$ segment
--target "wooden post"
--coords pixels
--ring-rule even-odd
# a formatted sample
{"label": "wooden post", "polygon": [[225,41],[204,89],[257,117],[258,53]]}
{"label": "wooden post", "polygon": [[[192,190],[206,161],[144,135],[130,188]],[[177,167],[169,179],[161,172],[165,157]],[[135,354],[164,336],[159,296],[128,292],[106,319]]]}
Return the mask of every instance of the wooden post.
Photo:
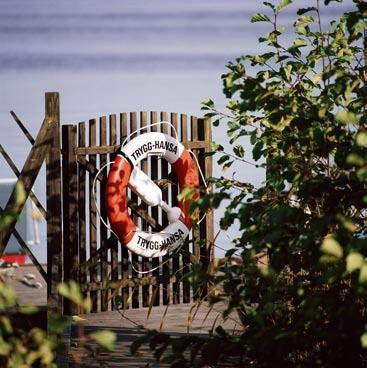
{"label": "wooden post", "polygon": [[56,312],[62,313],[62,298],[58,296],[57,289],[58,283],[62,281],[62,234],[61,211],[61,169],[60,158],[61,154],[60,145],[60,110],[59,93],[55,92],[49,92],[45,94],[45,117],[53,122],[52,134],[50,141],[50,145],[46,159],[46,174],[47,218],[47,273],[48,277],[47,292],[48,318]]}
{"label": "wooden post", "polygon": [[[64,243],[63,252],[64,280],[71,280],[78,281],[78,266],[79,262],[78,251],[78,207],[77,184],[77,168],[75,152],[77,134],[77,129],[76,125],[62,125],[63,169],[63,226],[63,239]],[[64,314],[78,314],[78,307],[68,301],[64,301]]]}

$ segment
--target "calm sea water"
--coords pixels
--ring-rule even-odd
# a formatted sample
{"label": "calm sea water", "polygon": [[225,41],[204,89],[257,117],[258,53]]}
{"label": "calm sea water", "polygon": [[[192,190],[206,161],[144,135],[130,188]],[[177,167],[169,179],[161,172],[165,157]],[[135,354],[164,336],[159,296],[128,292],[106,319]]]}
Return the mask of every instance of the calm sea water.
{"label": "calm sea water", "polygon": [[[265,24],[250,24],[250,15],[261,10],[261,2],[238,0],[188,0],[183,2],[164,0],[66,0],[60,1],[38,0],[0,0],[0,142],[11,155],[18,167],[22,167],[30,146],[10,116],[9,111],[14,110],[35,136],[44,115],[44,91],[59,91],[61,98],[61,113],[62,123],[76,122],[101,115],[124,111],[159,110],[183,112],[200,115],[200,101],[209,96],[217,101],[219,108],[224,108],[226,102],[222,95],[220,76],[225,70],[226,63],[241,54],[260,51],[256,39],[268,30]],[[258,185],[264,177],[264,171],[248,166],[235,166],[235,176]],[[353,1],[349,0],[323,11],[325,21],[335,18],[345,10],[350,9]],[[41,223],[41,245],[34,248],[37,257],[42,261],[46,260],[45,239],[45,225]],[[35,191],[44,202],[45,179],[42,174],[35,185]],[[281,22],[289,27],[294,19],[294,7],[290,7],[284,14]],[[14,176],[4,161],[0,158],[0,179]],[[215,129],[213,138],[218,141],[224,139],[223,129]],[[226,248],[228,240],[224,235],[218,238],[218,244]],[[295,5],[312,6],[314,1],[298,1]],[[288,43],[289,33],[285,33],[284,41]],[[215,166],[215,174],[220,175],[220,169]],[[216,255],[224,254],[219,250]]]}

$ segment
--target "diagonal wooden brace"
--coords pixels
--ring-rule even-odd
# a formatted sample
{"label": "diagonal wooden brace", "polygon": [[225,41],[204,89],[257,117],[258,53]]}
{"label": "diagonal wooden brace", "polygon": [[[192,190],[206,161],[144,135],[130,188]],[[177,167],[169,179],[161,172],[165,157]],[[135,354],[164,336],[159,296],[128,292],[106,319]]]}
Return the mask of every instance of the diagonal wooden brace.
{"label": "diagonal wooden brace", "polygon": [[[50,147],[50,139],[52,136],[53,129],[57,129],[57,125],[49,118],[45,118],[32,148],[20,173],[17,183],[22,183],[24,188],[26,199],[28,197]],[[8,227],[4,230],[0,232],[0,255],[2,255],[16,224],[16,218],[13,218]],[[24,203],[17,205],[16,202],[15,189],[14,189],[5,207],[4,211],[15,211],[15,213],[19,215],[24,207]]]}

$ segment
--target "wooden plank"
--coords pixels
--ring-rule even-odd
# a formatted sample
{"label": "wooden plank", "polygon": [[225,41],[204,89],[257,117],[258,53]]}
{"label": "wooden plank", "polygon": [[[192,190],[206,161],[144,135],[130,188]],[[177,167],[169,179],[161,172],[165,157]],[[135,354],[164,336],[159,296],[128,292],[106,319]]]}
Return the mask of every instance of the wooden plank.
{"label": "wooden plank", "polygon": [[[138,287],[136,288],[135,288],[131,291],[132,295],[131,301],[132,305],[132,308],[139,308],[139,287]],[[134,132],[138,127],[137,116],[136,112],[131,112],[130,115],[130,132]],[[132,265],[133,263],[135,269],[139,269],[140,263],[140,257],[132,253],[131,255]],[[132,192],[131,195],[131,200],[136,203],[138,203],[138,199],[137,195]],[[131,277],[134,278],[138,277],[138,274],[133,268],[131,272]],[[138,224],[138,218],[134,213],[132,217],[132,218],[135,224]],[[135,135],[131,138],[133,138],[137,135]]]}
{"label": "wooden plank", "polygon": [[[8,164],[11,169],[16,176],[18,179],[20,174],[20,173],[17,167],[11,158],[7,153],[1,144],[0,145],[0,152],[5,160]],[[47,215],[46,211],[32,190],[28,193],[31,199],[37,208],[40,212],[44,219],[46,219]]]}
{"label": "wooden plank", "polygon": [[[176,304],[180,303],[180,282],[176,282],[172,284],[173,299],[173,303]],[[175,275],[178,271],[179,273],[180,261],[180,257],[179,253],[175,253],[172,259],[172,274]],[[172,200],[172,206],[178,206],[178,202],[177,197],[179,192],[178,189],[178,184],[174,184],[171,186]],[[178,125],[178,117],[176,113],[171,113],[171,121],[176,131],[179,132]]]}
{"label": "wooden plank", "polygon": [[164,284],[170,284],[174,282],[178,282],[182,275],[180,272],[175,275],[161,275],[158,277],[154,276],[136,277],[127,279],[125,278],[117,280],[112,282],[108,285],[106,285],[101,282],[91,282],[81,286],[82,292],[90,291],[92,292],[101,290],[106,287],[115,289],[122,288],[136,288],[144,286]]}
{"label": "wooden plank", "polygon": [[[162,283],[162,301],[164,305],[170,304],[171,285],[168,283]],[[167,256],[162,257],[162,272],[164,276],[171,274],[171,260],[169,259],[170,255],[165,255]],[[168,178],[168,162],[164,158],[161,162],[161,178]],[[170,203],[169,196],[168,188],[164,188],[166,189],[162,189],[162,196],[164,201],[169,204]],[[168,225],[168,221],[166,213],[162,210],[162,226],[165,227]],[[169,116],[167,112],[161,112],[161,121],[169,121]],[[163,133],[168,134],[169,129],[167,124],[163,124],[159,127]]]}
{"label": "wooden plank", "polygon": [[[76,155],[80,156],[84,156],[92,154],[96,155],[97,154],[108,154],[115,153],[121,150],[121,146],[118,144],[111,145],[113,144],[110,145],[99,146],[93,147],[77,147],[75,151]],[[198,141],[190,142],[192,141],[187,141],[185,142],[184,142],[186,147],[191,149],[210,148],[207,143],[208,142],[202,141]]]}
{"label": "wooden plank", "polygon": [[[53,122],[51,143],[46,160],[46,195],[47,201],[46,205],[47,211],[47,273],[48,277],[47,290],[47,303],[48,307],[47,316],[48,320],[56,313],[62,313],[63,303],[62,299],[59,295],[57,289],[58,285],[63,279],[62,250],[63,241],[62,230],[62,218],[61,211],[62,207],[61,188],[61,151],[60,128],[60,104],[59,93],[53,92],[45,93],[45,116]],[[27,138],[32,142],[31,135],[26,133]],[[37,138],[34,143],[37,144]]]}
{"label": "wooden plank", "polygon": [[[202,219],[199,225],[199,239],[201,239],[200,246],[200,261],[204,271],[208,272],[211,260],[210,259],[210,249],[212,245],[213,238],[210,239],[207,230],[209,228],[210,220],[210,213],[204,214],[206,215],[203,219],[204,213],[201,210],[199,213],[199,219]],[[197,157],[200,168],[203,173],[205,178],[209,176],[207,172],[207,162],[205,154],[205,150],[201,149],[197,151]],[[199,140],[205,140],[206,137],[205,132],[205,119],[197,119],[197,132]],[[208,287],[207,285],[200,290],[201,297],[206,297],[208,291]],[[205,185],[200,174],[200,186],[203,190],[205,187]]]}
{"label": "wooden plank", "polygon": [[[19,127],[33,146],[34,142],[35,144],[35,140],[34,139],[28,130],[22,122],[15,113],[14,111],[10,111],[10,113],[13,118]],[[53,117],[58,117],[59,112],[56,112],[56,115]],[[47,104],[46,102],[46,106],[52,106],[51,104]],[[59,108],[56,109],[59,110]],[[57,98],[58,100],[58,97]]]}
{"label": "wooden plank", "polygon": [[[74,153],[77,140],[77,125],[64,125],[62,128],[63,165],[63,225],[64,245],[63,254],[64,276],[64,280],[73,280],[78,281],[79,258],[78,253],[78,202],[77,189],[78,189],[76,157]],[[74,315],[79,313],[78,307],[65,298],[64,303],[64,314]]]}
{"label": "wooden plank", "polygon": [[[79,164],[78,167],[78,200],[79,214],[78,218],[79,234],[79,256],[80,264],[82,264],[86,261],[87,255],[86,250],[86,170],[83,166]],[[80,122],[78,125],[78,146],[81,147],[85,146],[86,140],[85,122]],[[84,285],[87,281],[87,275],[85,270],[82,270],[79,266],[79,283]]]}
{"label": "wooden plank", "polygon": [[[181,127],[181,139],[182,141],[185,145],[187,148],[188,134],[187,115],[183,114],[182,113],[180,121]],[[182,284],[182,299],[183,303],[189,303],[190,301],[190,285],[188,281],[184,280]],[[183,264],[183,274],[185,274],[189,272],[189,265],[190,259],[185,253],[182,258]],[[189,239],[186,239],[182,248],[183,251],[189,252],[190,248],[190,246]]]}
{"label": "wooden plank", "polygon": [[[155,155],[149,159],[151,159],[151,179],[154,181],[158,179],[158,159]],[[152,287],[152,291],[153,305],[156,306],[160,305],[160,284],[158,283]],[[152,258],[152,268],[155,269],[152,274],[155,278],[160,276],[160,258]],[[152,217],[158,222],[158,217],[159,211],[158,206],[153,206],[151,210]],[[158,117],[157,112],[151,112],[150,120],[152,125],[153,124],[158,122]],[[157,125],[151,127],[151,131],[155,132],[158,131]]]}
{"label": "wooden plank", "polygon": [[[118,242],[115,236],[111,234],[109,243],[111,250],[111,281],[115,281],[119,279],[118,260]],[[109,144],[112,146],[116,145],[117,141],[117,128],[116,115],[109,115]],[[109,161],[111,162],[114,160],[115,156],[113,153],[109,157]],[[112,301],[111,305],[111,309],[114,309],[114,304]]]}
{"label": "wooden plank", "polygon": [[[96,205],[92,194],[93,190],[93,180],[94,176],[89,175],[89,215],[89,237],[90,257],[94,259],[97,255],[97,228],[96,209]],[[89,146],[92,147],[96,146],[96,119],[90,119],[89,122]],[[98,312],[98,293],[94,291],[90,294],[92,301],[92,305],[91,312]],[[97,267],[90,267],[89,272],[90,278],[90,282],[98,282]],[[96,168],[96,155],[89,155],[89,162]]]}
{"label": "wooden plank", "polygon": [[[126,280],[129,278],[129,258],[128,250],[123,243],[121,246],[121,265],[122,271],[121,269],[122,278]],[[120,144],[127,136],[128,118],[126,113],[120,113],[120,137],[121,139]],[[129,287],[122,288],[121,293],[122,301],[124,309],[129,309]]]}
{"label": "wooden plank", "polygon": [[[100,222],[100,247],[107,242],[107,229],[103,223],[101,219],[107,219],[107,215],[106,208],[103,204],[104,202],[103,200],[106,187],[106,180],[103,180],[100,184],[100,207],[100,213],[101,217]],[[107,256],[107,250],[101,251],[100,262],[100,269],[101,281],[107,285],[109,281],[109,274]],[[107,145],[107,120],[105,116],[100,118],[99,125],[99,145]],[[108,307],[108,294],[107,289],[104,288],[101,292],[100,297],[100,305],[101,311],[107,311]],[[104,153],[99,156],[100,160],[100,169],[107,163],[107,157]],[[107,168],[101,171],[107,176]]]}
{"label": "wooden plank", "polygon": [[[192,235],[193,253],[195,257],[200,259],[201,253],[200,229],[198,225],[193,224]],[[192,116],[191,117],[190,121],[191,125],[191,140],[194,141],[198,141],[198,120],[196,117]],[[200,290],[194,290],[193,288],[193,295],[194,299],[196,299],[200,298]],[[193,149],[192,151],[197,158],[199,157],[199,150],[197,149]]]}
{"label": "wooden plank", "polygon": [[[50,143],[53,139],[53,130],[58,128],[58,124],[46,116],[43,122],[34,144],[30,152],[20,173],[17,183],[18,185],[22,182],[26,198],[27,198],[32,188],[50,147]],[[15,216],[11,221],[6,229],[0,231],[0,255],[2,255],[17,221]],[[19,216],[24,206],[24,203],[17,203],[16,192],[15,187],[4,209],[5,212],[12,211]],[[58,221],[60,221],[59,217]]]}
{"label": "wooden plank", "polygon": [[[142,307],[148,307],[149,303],[150,295],[149,293],[150,289],[149,285],[145,285],[147,286],[142,286]],[[150,259],[145,257],[141,257],[141,263],[142,271],[146,271],[150,269]],[[141,127],[147,127],[148,117],[147,112],[140,112],[140,123]],[[141,163],[141,170],[145,173],[150,177],[148,170],[148,161],[144,159]],[[147,231],[149,230],[147,222],[142,219],[142,230]],[[142,200],[142,208],[146,211],[148,211],[148,207]],[[146,133],[145,129],[142,133]],[[143,276],[144,278],[147,274]]]}

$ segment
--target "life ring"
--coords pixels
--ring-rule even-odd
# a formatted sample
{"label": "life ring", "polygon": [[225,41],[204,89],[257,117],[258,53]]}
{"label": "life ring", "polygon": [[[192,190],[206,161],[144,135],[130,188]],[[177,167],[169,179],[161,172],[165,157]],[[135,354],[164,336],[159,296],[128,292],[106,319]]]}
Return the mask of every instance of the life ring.
{"label": "life ring", "polygon": [[[105,196],[105,200],[108,218],[112,229],[122,243],[126,245],[129,250],[138,255],[146,257],[161,257],[180,246],[189,233],[192,226],[192,221],[189,214],[190,200],[181,200],[178,207],[171,208],[161,200],[161,190],[147,175],[140,170],[138,166],[139,162],[151,155],[159,155],[170,163],[178,179],[179,187],[181,191],[185,188],[198,188],[199,182],[199,175],[197,166],[187,149],[176,139],[166,134],[158,132],[149,132],[137,136],[125,145],[117,155],[108,175]],[[147,232],[138,228],[129,215],[127,204],[127,191],[128,187],[141,197],[143,201],[149,205],[159,205],[168,213],[169,225],[160,232],[154,233]],[[196,200],[200,193],[195,189],[191,200]]]}

